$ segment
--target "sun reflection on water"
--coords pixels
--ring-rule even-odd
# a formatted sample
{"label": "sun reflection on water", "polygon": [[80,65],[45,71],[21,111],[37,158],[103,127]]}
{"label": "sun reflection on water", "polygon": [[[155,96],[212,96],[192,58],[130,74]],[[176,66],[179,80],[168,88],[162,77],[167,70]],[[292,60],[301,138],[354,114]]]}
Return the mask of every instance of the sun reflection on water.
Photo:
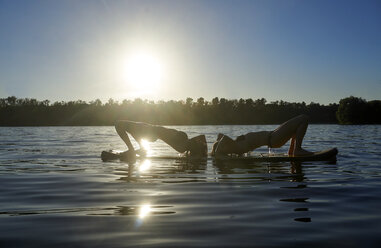
{"label": "sun reflection on water", "polygon": [[151,166],[151,161],[147,159],[143,161],[139,166],[139,172],[145,172],[149,170]]}
{"label": "sun reflection on water", "polygon": [[139,218],[142,219],[143,219],[151,212],[152,208],[151,210],[151,206],[150,204],[146,204],[142,206],[141,207],[139,210]]}
{"label": "sun reflection on water", "polygon": [[141,139],[140,143],[142,147],[146,153],[146,155],[150,155],[152,152],[151,148],[150,147],[150,142],[146,141],[148,140],[142,139]]}

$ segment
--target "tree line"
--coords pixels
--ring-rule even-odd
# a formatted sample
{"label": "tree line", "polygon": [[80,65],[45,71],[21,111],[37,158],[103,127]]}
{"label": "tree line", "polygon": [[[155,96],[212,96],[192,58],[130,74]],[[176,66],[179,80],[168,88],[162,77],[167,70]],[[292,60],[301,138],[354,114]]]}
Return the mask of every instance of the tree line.
{"label": "tree line", "polygon": [[381,101],[379,100],[367,101],[361,98],[351,96],[340,100],[338,110],[336,114],[339,123],[342,124],[381,124]]}
{"label": "tree line", "polygon": [[[103,104],[99,99],[87,102],[81,100],[64,102],[64,101],[52,103],[48,100],[40,101],[28,98],[18,98],[11,96],[6,98],[0,98],[0,126],[55,126],[59,125],[72,126],[113,125],[115,120],[122,119],[145,122],[161,125],[219,125],[242,124],[279,124],[299,114],[309,115],[311,123],[339,123],[348,124],[381,123],[380,117],[381,101],[375,101],[367,102],[361,98],[351,97],[343,99],[337,104],[322,105],[318,103],[302,103],[279,101],[268,102],[263,98],[255,100],[251,99],[228,99],[215,97],[210,102],[201,97],[196,100],[189,98],[177,101],[149,101],[138,98],[134,100],[125,100],[118,102],[110,99]],[[373,116],[377,113],[378,117]],[[367,118],[371,116],[375,118]]]}

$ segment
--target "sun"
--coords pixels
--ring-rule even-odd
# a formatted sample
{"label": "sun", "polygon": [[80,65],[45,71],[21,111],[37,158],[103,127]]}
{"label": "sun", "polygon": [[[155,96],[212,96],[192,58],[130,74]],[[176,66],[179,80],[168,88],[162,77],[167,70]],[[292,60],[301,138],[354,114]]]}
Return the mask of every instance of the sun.
{"label": "sun", "polygon": [[154,92],[159,86],[161,82],[163,74],[163,67],[161,61],[153,55],[146,52],[136,52],[128,58],[125,68],[126,79],[128,84],[134,91],[142,92]]}

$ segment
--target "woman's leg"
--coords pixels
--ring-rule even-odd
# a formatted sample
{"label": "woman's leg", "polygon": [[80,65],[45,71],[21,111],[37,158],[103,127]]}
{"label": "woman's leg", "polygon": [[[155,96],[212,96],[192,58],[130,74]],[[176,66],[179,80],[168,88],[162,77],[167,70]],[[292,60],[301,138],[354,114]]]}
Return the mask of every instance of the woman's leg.
{"label": "woman's leg", "polygon": [[115,125],[115,128],[117,132],[120,137],[124,142],[127,146],[129,151],[134,152],[135,152],[135,150],[129,138],[127,133],[128,127],[128,121],[117,121]]}
{"label": "woman's leg", "polygon": [[299,156],[302,155],[306,155],[311,153],[301,148],[303,139],[307,129],[308,125],[308,117],[305,115],[300,115],[294,118],[293,118],[282,124],[276,129],[273,132],[271,136],[271,143],[273,148],[278,148],[282,146],[290,139],[292,139],[290,144],[289,155]]}
{"label": "woman's leg", "polygon": [[289,148],[288,155],[293,155],[295,146],[295,139],[294,135],[291,139],[290,147]]}
{"label": "woman's leg", "polygon": [[306,116],[305,115],[304,119],[297,129],[295,135],[295,143],[293,155],[295,156],[299,156],[311,154],[311,152],[305,150],[301,147],[302,145],[303,139],[305,135],[306,131],[308,127],[308,117]]}

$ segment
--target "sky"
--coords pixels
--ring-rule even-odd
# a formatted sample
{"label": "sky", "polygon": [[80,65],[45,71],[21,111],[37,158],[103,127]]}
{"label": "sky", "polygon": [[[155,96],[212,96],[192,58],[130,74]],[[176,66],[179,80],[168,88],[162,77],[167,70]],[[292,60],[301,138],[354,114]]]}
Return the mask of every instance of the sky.
{"label": "sky", "polygon": [[103,101],[141,98],[155,101],[184,100],[188,97],[195,99],[202,97],[209,101],[215,97],[231,99],[264,98],[269,102],[279,100],[294,102],[338,103],[340,99],[353,95],[368,100],[381,100],[381,1],[276,0],[224,1],[220,0],[188,1],[113,1],[109,0],[77,1],[42,1],[0,0],[0,98],[12,96],[42,100],[59,101],[83,100],[88,101],[99,99]]}

